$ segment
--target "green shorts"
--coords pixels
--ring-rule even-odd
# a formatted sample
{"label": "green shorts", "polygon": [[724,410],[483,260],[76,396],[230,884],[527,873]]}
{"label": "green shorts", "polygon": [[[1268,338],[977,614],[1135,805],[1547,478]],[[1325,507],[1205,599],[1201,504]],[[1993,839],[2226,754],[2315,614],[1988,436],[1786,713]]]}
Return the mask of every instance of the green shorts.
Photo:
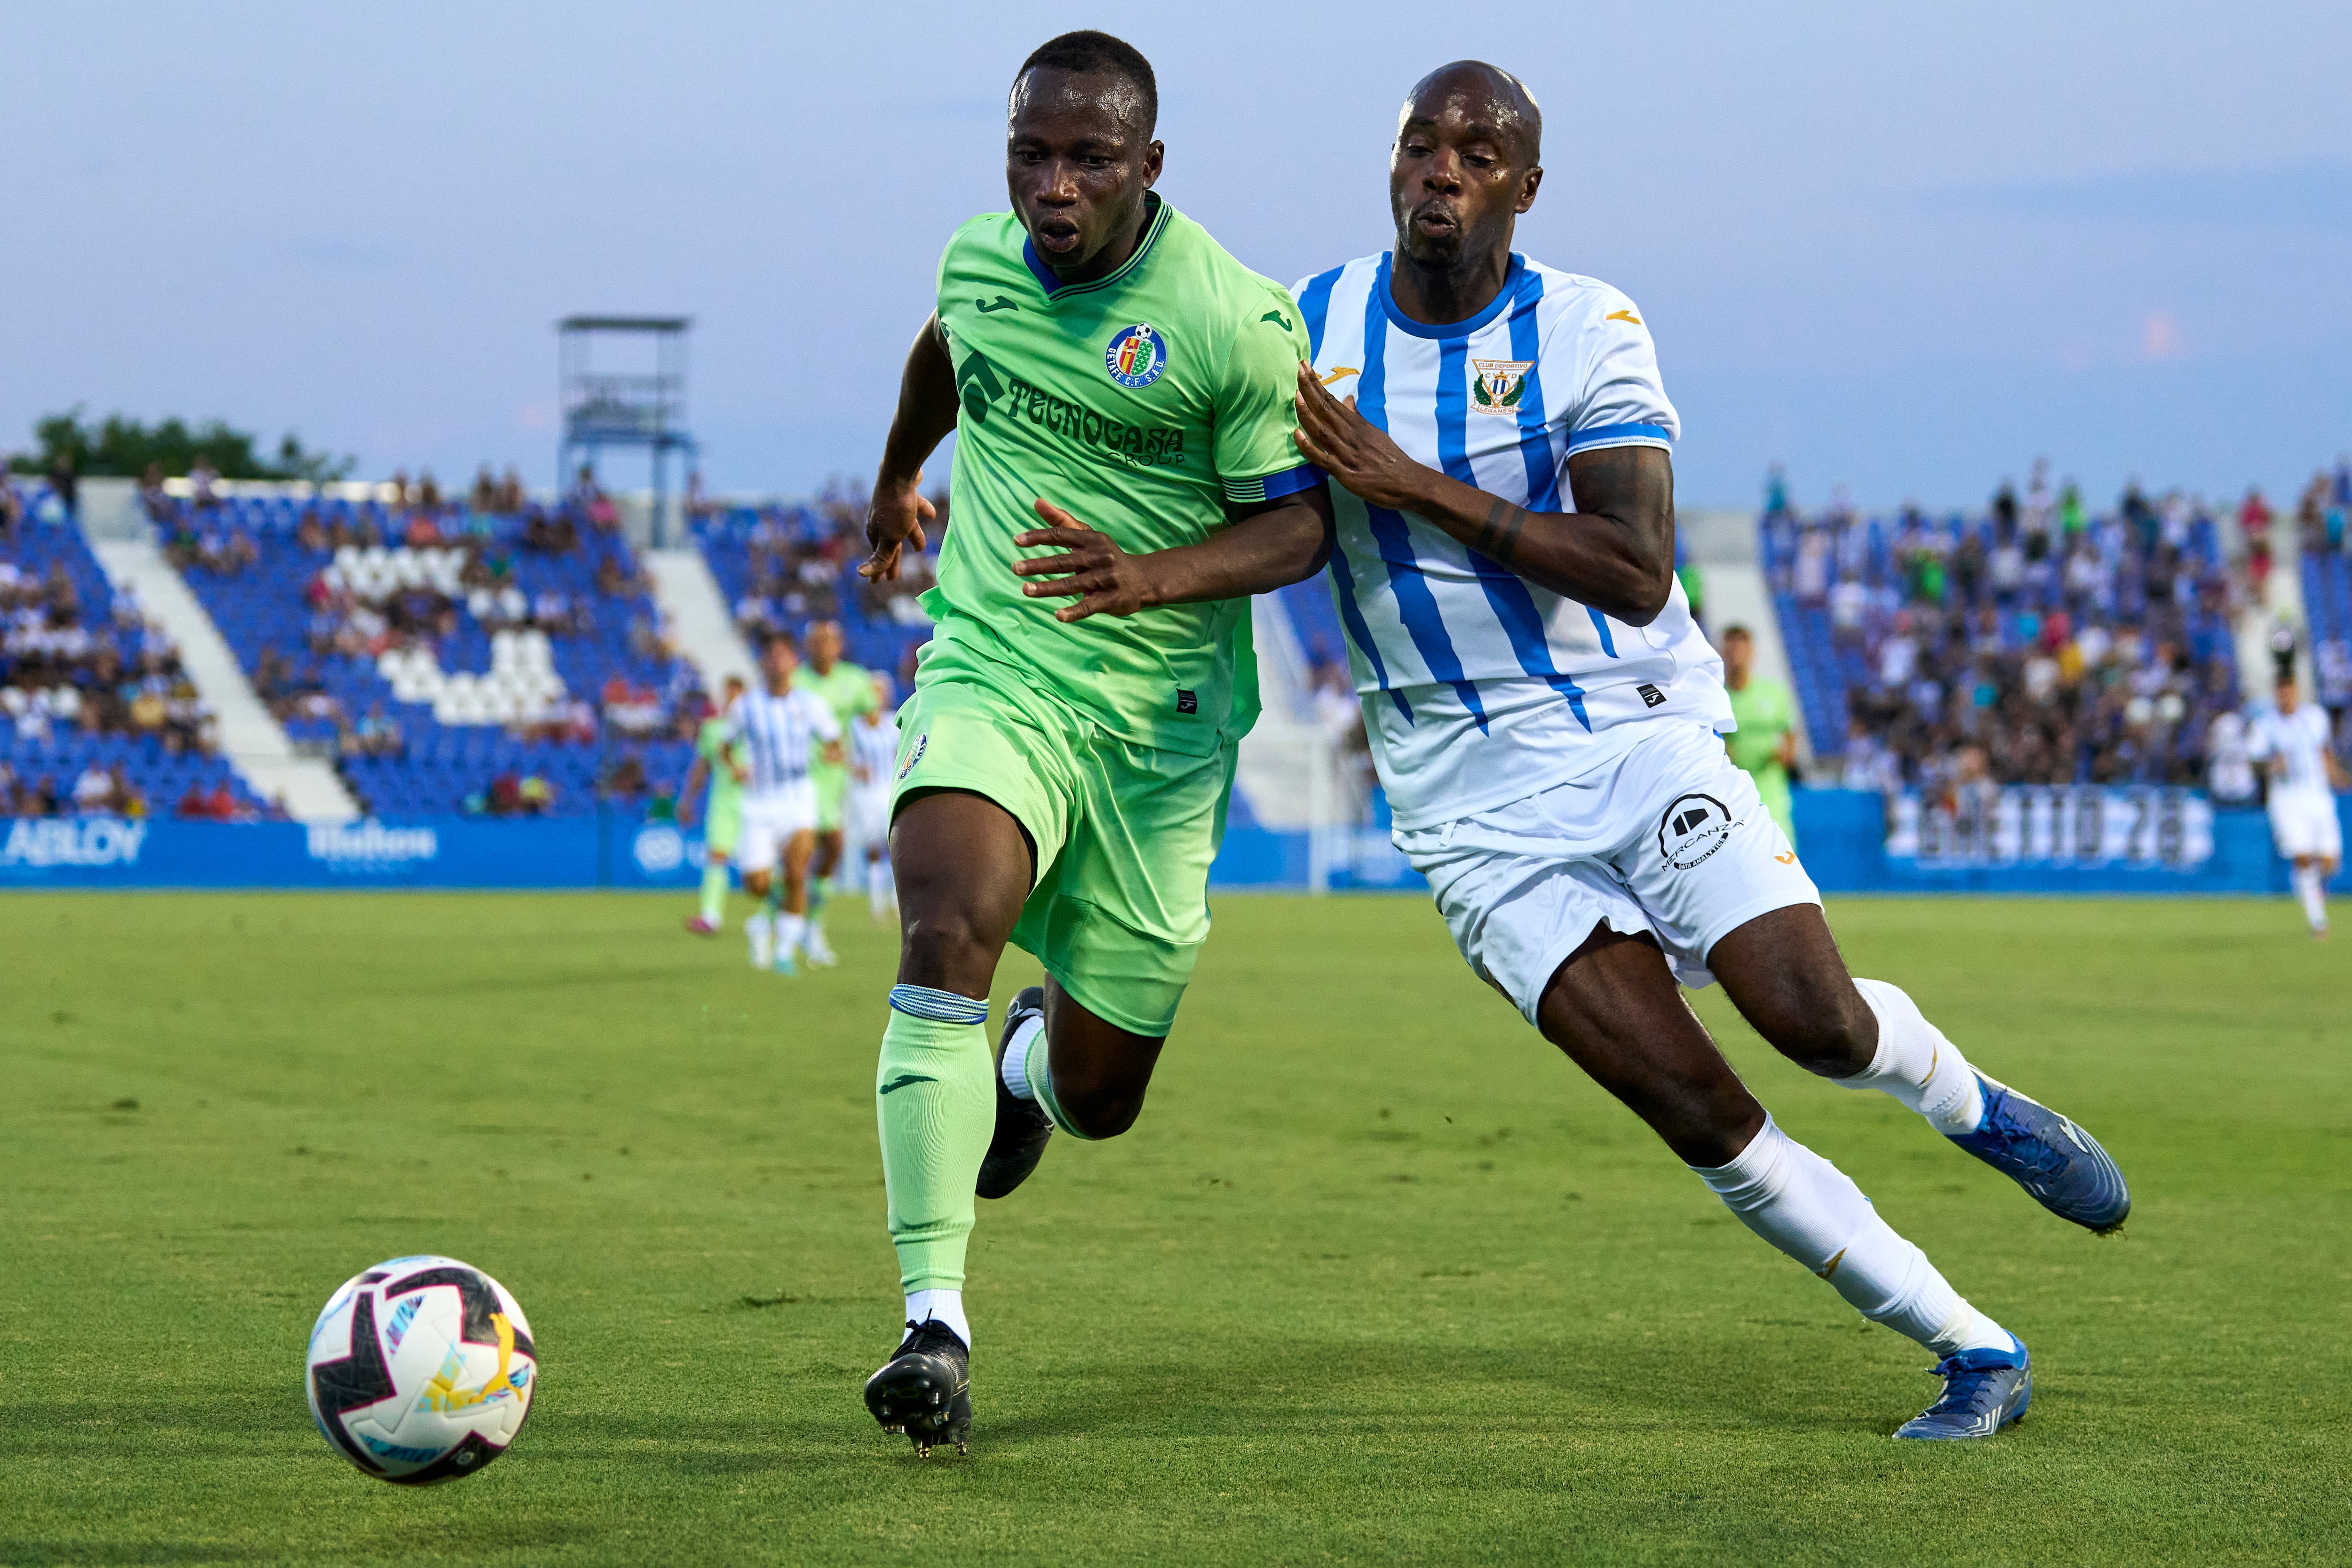
{"label": "green shorts", "polygon": [[1041,693],[1014,694],[980,680],[949,678],[920,684],[898,717],[899,741],[892,810],[911,795],[950,788],[982,795],[1013,814],[1034,843],[1038,875],[1011,940],[1036,957],[1062,989],[1099,1017],[1133,1034],[1168,1036],[1210,924],[1205,882],[1223,830],[1237,749],[1231,742],[1206,757],[1145,747],[1110,736],[1074,710]]}
{"label": "green shorts", "polygon": [[821,762],[813,763],[810,772],[817,802],[817,832],[822,833],[838,832],[843,826],[843,808],[848,780],[848,770],[845,764]]}
{"label": "green shorts", "polygon": [[734,792],[723,797],[713,796],[708,803],[708,816],[704,835],[707,850],[724,856],[732,856],[740,836],[740,792]]}

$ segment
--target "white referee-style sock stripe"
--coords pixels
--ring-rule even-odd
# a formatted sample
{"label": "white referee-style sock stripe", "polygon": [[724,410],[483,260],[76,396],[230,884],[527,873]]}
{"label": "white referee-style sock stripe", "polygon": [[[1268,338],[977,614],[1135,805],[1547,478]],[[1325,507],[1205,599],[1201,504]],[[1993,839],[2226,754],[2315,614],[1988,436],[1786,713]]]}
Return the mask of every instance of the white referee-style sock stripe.
{"label": "white referee-style sock stripe", "polygon": [[1984,1120],[1984,1100],[1977,1075],[1958,1048],[1931,1023],[1906,993],[1886,982],[1857,978],[1853,982],[1878,1020],[1879,1039],[1872,1063],[1863,1072],[1832,1081],[1852,1089],[1877,1089],[1926,1117],[1937,1130],[1950,1137],[1975,1131]]}
{"label": "white referee-style sock stripe", "polygon": [[1014,1033],[1008,1043],[1000,1064],[1000,1078],[1009,1093],[1024,1101],[1034,1100],[1035,1094],[1027,1076],[1027,1060],[1033,1044],[1042,1037],[1045,1026],[1043,1015],[1037,1015],[1024,1021]]}
{"label": "white referee-style sock stripe", "polygon": [[943,990],[905,984],[893,984],[887,994],[888,1006],[900,1013],[935,1022],[957,1025],[985,1024],[988,1015],[988,1002]]}
{"label": "white referee-style sock stripe", "polygon": [[1721,1168],[1691,1168],[1749,1229],[1820,1277],[1865,1316],[1943,1355],[1971,1348],[2008,1348],[2011,1339],[1996,1322],[1968,1305],[1919,1249],[1887,1226],[1855,1184],[1832,1163],[1789,1137],[1770,1118],[1738,1158]]}

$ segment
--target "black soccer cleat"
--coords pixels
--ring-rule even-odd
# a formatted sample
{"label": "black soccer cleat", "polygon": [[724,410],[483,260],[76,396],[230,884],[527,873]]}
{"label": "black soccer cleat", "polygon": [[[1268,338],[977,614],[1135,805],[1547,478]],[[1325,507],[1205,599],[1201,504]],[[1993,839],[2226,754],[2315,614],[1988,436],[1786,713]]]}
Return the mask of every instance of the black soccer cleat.
{"label": "black soccer cleat", "polygon": [[935,1444],[952,1444],[960,1455],[968,1453],[971,1412],[969,1392],[969,1347],[950,1327],[934,1318],[919,1324],[908,1322],[908,1332],[891,1360],[871,1375],[863,1388],[866,1404],[885,1432],[908,1435],[918,1458],[928,1458]]}
{"label": "black soccer cleat", "polygon": [[1002,1066],[1003,1054],[1014,1031],[1028,1019],[1044,1016],[1045,1000],[1043,987],[1033,986],[1019,992],[1007,1012],[995,1056],[995,1122],[992,1141],[977,1176],[976,1195],[992,1199],[1004,1197],[1017,1188],[1035,1169],[1055,1130],[1051,1117],[1038,1102],[1015,1097],[1003,1086]]}

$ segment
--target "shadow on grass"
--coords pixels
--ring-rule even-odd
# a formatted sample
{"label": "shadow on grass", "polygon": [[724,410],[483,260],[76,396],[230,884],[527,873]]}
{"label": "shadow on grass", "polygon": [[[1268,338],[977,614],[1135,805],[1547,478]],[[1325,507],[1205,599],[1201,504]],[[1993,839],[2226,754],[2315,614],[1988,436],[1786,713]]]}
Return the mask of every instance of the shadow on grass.
{"label": "shadow on grass", "polygon": [[[600,1528],[572,1522],[468,1519],[463,1530],[439,1532],[422,1554],[414,1531],[389,1528],[377,1532],[362,1528],[337,1535],[326,1552],[333,1561],[360,1562],[492,1558],[530,1550],[572,1546],[593,1542],[605,1532]],[[43,1565],[223,1563],[277,1561],[310,1555],[320,1548],[278,1542],[264,1545],[219,1541],[145,1538],[68,1540],[0,1536],[0,1564],[37,1568]]]}

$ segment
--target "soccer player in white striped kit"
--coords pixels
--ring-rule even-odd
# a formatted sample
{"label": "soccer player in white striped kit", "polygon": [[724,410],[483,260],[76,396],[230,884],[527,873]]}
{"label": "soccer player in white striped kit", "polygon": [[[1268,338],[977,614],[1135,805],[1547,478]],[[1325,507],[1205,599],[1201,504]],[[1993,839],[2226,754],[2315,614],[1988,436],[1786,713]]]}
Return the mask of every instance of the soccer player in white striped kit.
{"label": "soccer player in white striped kit", "polygon": [[811,766],[822,742],[826,761],[841,761],[841,725],[824,699],[792,683],[799,664],[798,650],[789,635],[777,632],[761,648],[762,685],[740,696],[730,712],[729,746],[747,773],[741,802],[738,855],[747,893],[764,903],[746,922],[753,967],[794,973],[807,927],[807,869],[814,847],[819,812]]}
{"label": "soccer player in white striped kit", "polygon": [[1643,1118],[1749,1228],[1820,1276],[1866,1316],[1937,1352],[1945,1394],[1899,1437],[1986,1437],[2023,1414],[2032,1386],[2027,1347],[1956,1291],[1916,1247],[1895,1233],[1847,1176],[1778,1127],[1724,1059],[1675,984],[1720,982],[1745,1017],[1780,1052],[1818,1075],[1888,1093],[2065,1217],[2101,1232],[2121,1224],[2130,1204],[2121,1173],[2087,1132],[1977,1071],[1895,985],[1848,976],[1807,873],[1718,738],[1734,727],[1717,658],[1675,577],[1671,451],[1679,430],[1640,310],[1623,293],[1513,254],[1511,234],[1540,186],[1540,113],[1524,86],[1495,67],[1463,61],[1417,84],[1403,109],[1390,172],[1396,245],[1296,285],[1315,353],[1299,374],[1300,448],[1331,478],[1338,528],[1329,568],[1376,763],[1395,814],[1395,843],[1423,873],[1467,963],[1548,1037]]}
{"label": "soccer player in white striped kit", "polygon": [[2251,758],[2264,765],[2269,783],[2266,806],[2278,854],[2291,864],[2293,884],[2313,937],[2326,937],[2329,930],[2326,888],[2341,862],[2341,834],[2334,790],[2347,784],[2345,770],[2333,752],[2331,725],[2326,710],[2302,701],[2292,668],[2283,671],[2274,686],[2275,709],[2256,718],[2250,727]]}

